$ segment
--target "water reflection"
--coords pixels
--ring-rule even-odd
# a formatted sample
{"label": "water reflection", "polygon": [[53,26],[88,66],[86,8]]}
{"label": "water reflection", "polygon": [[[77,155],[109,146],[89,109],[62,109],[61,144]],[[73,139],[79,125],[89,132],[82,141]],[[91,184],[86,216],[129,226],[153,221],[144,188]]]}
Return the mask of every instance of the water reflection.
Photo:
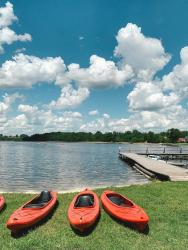
{"label": "water reflection", "polygon": [[51,189],[59,191],[65,191],[77,189],[81,189],[85,187],[99,187],[117,185],[126,185],[136,183],[143,183],[148,181],[144,177],[133,170],[125,163],[118,159],[118,144],[102,144],[80,143],[58,143],[46,142],[42,143],[32,142],[0,142],[0,175],[1,177],[0,190],[7,191],[15,191],[19,192],[32,190],[33,191],[38,191],[44,189]]}

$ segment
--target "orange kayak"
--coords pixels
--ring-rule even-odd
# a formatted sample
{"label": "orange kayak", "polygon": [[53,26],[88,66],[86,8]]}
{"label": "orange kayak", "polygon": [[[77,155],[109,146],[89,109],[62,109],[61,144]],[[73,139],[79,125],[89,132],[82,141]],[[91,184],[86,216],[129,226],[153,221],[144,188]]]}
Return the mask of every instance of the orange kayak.
{"label": "orange kayak", "polygon": [[54,207],[56,203],[57,199],[57,195],[55,192],[49,191],[42,191],[41,194],[36,196],[31,200],[19,208],[12,214],[7,222],[7,228],[11,230],[11,231],[15,233],[19,231],[33,226],[40,221],[46,217]]}
{"label": "orange kayak", "polygon": [[102,193],[101,197],[101,201],[103,206],[108,213],[112,216],[121,221],[132,224],[137,229],[141,231],[143,231],[146,227],[150,218],[148,216],[142,208],[137,205],[127,198],[115,192],[108,190],[107,190]]}
{"label": "orange kayak", "polygon": [[3,196],[1,194],[0,199],[0,212],[2,210],[5,204],[5,200]]}
{"label": "orange kayak", "polygon": [[93,191],[89,190],[86,189],[75,196],[70,205],[68,211],[68,218],[71,225],[76,229],[82,232],[92,226],[96,221],[100,213],[100,211],[99,200],[97,196]]}

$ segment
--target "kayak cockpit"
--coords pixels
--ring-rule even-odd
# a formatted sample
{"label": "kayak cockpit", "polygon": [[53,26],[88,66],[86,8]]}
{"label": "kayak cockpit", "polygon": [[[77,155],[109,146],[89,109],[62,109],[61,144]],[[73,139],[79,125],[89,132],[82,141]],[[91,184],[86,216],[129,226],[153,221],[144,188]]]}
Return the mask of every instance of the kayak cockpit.
{"label": "kayak cockpit", "polygon": [[41,208],[45,206],[52,198],[50,191],[42,191],[39,196],[38,196],[24,206],[23,208]]}
{"label": "kayak cockpit", "polygon": [[74,205],[75,208],[87,207],[91,207],[94,206],[94,196],[91,194],[82,194],[84,195],[80,195],[78,196]]}
{"label": "kayak cockpit", "polygon": [[107,198],[113,203],[116,205],[123,207],[131,207],[135,205],[129,200],[121,196],[122,195],[111,193],[113,194],[107,194]]}

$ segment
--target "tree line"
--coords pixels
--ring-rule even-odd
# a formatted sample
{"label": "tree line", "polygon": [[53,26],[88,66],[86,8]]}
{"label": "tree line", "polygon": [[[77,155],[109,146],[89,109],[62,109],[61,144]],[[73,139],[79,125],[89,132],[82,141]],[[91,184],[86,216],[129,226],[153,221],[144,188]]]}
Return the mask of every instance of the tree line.
{"label": "tree line", "polygon": [[87,132],[54,132],[39,134],[34,134],[30,136],[25,134],[13,136],[6,136],[0,133],[0,140],[24,141],[53,141],[76,142],[93,142],[97,141],[102,142],[129,142],[133,143],[137,142],[160,143],[173,143],[177,142],[178,138],[188,136],[188,131],[181,131],[177,129],[173,128],[165,132],[161,132],[157,133],[151,131],[147,132],[141,132],[137,130],[122,132],[109,132],[103,133],[99,131],[95,133]]}

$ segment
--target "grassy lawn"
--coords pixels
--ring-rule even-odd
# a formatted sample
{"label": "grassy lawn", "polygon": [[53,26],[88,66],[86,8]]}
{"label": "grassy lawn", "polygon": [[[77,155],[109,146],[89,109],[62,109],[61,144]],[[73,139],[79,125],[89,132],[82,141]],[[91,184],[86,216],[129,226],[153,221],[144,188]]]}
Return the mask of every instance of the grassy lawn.
{"label": "grassy lawn", "polygon": [[[59,205],[56,210],[51,219],[44,224],[32,230],[27,234],[19,238],[11,238],[10,231],[6,228],[5,224],[11,213],[22,204],[33,196],[29,194],[5,194],[7,206],[0,214],[0,241],[1,249],[21,249],[25,250],[32,249],[56,249],[77,250],[82,249],[86,250],[95,249],[103,250],[108,249],[134,249],[138,250],[143,249],[181,249],[185,250],[188,246],[188,182],[157,182],[141,186],[137,185],[121,188],[110,188],[127,196],[145,209],[150,217],[149,228],[149,234],[145,235],[124,226],[113,220],[101,208],[101,217],[95,229],[87,236],[81,236],[76,234],[71,228],[67,219],[67,211],[69,204],[75,194],[69,194],[59,195]],[[103,190],[100,189],[95,192],[100,196]]]}

